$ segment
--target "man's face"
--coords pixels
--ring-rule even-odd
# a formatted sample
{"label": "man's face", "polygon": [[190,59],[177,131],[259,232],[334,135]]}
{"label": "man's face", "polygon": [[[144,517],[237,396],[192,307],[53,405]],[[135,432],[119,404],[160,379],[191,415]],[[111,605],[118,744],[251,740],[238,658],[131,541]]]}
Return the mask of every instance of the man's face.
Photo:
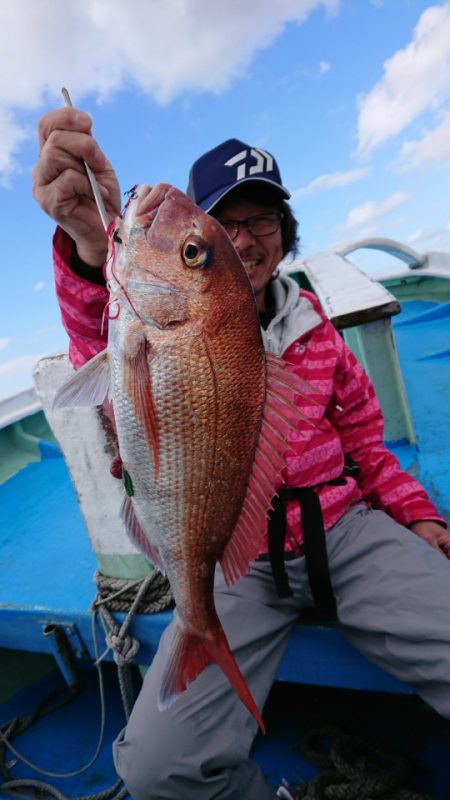
{"label": "man's face", "polygon": [[[237,237],[233,240],[233,244],[243,264],[252,285],[258,310],[265,310],[265,288],[275,269],[283,257],[282,236],[280,227],[273,233],[263,236],[254,236],[246,225],[240,227]],[[276,205],[270,206],[243,199],[230,197],[223,200],[214,216],[220,221],[242,221],[260,214],[265,214],[278,211]]]}

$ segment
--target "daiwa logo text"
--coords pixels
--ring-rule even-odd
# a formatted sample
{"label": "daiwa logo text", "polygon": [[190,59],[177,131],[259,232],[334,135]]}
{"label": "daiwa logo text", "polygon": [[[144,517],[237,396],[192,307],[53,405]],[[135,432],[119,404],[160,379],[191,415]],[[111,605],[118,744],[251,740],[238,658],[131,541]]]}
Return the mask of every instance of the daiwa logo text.
{"label": "daiwa logo text", "polygon": [[248,175],[252,175],[264,172],[272,171],[273,167],[273,159],[270,154],[260,149],[253,149],[248,150],[244,150],[237,154],[226,162],[223,166],[232,167],[238,165],[236,176],[236,180],[240,180]]}

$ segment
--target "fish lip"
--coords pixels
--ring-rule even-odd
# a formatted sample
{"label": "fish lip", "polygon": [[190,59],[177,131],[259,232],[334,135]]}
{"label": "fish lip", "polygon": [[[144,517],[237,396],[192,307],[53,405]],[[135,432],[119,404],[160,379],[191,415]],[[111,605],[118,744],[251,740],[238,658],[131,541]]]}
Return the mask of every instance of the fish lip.
{"label": "fish lip", "polygon": [[134,213],[134,219],[136,223],[141,225],[146,228],[151,227],[157,215],[159,210],[164,202],[172,187],[167,184],[160,183],[153,187],[147,184],[142,184],[139,188],[138,196],[136,199],[136,205]]}
{"label": "fish lip", "polygon": [[[146,228],[151,227],[157,216],[160,209],[167,203],[179,206],[186,211],[192,212],[193,209],[197,210],[197,207],[193,201],[178,189],[166,183],[160,183],[153,187],[147,184],[142,184],[139,188],[136,205],[134,211],[134,218],[136,223],[141,225]],[[194,216],[192,222],[194,228],[199,228],[198,223]]]}

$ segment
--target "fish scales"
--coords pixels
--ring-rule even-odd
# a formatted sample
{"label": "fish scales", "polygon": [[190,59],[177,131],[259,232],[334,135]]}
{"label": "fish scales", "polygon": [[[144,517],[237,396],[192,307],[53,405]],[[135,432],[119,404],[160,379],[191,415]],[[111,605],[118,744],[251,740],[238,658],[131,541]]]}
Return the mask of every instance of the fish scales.
{"label": "fish scales", "polygon": [[[239,351],[228,357],[219,341],[208,346],[203,339],[195,338],[192,342],[187,338],[174,343],[169,356],[166,347],[150,359],[150,370],[159,438],[160,462],[157,480],[145,440],[138,434],[138,441],[128,435],[119,443],[124,466],[132,476],[136,494],[142,499],[136,513],[141,523],[147,518],[152,520],[152,538],[161,556],[172,584],[179,587],[180,607],[192,626],[200,627],[205,624],[199,614],[198,604],[192,604],[194,580],[211,582],[215,565],[240,513],[254,456],[261,412],[255,413],[247,398],[252,395],[258,378],[264,395],[264,370],[252,368],[251,364],[244,370],[236,370],[236,362],[241,363]],[[117,421],[118,429],[130,428],[130,407],[124,391]],[[188,574],[185,569],[187,562],[193,566]],[[230,385],[229,376],[234,372],[236,376]],[[236,418],[238,422],[231,426],[230,421]],[[253,412],[253,425],[248,416]],[[203,598],[206,592],[202,591],[198,595]],[[204,565],[209,564],[208,575]]]}

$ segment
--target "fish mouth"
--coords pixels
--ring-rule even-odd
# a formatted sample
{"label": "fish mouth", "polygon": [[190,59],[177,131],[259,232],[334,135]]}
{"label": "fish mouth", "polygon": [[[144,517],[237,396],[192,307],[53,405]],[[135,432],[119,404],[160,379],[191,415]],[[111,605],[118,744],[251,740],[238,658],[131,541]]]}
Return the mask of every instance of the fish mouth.
{"label": "fish mouth", "polygon": [[175,204],[185,210],[191,212],[193,208],[198,212],[197,208],[191,199],[174,187],[165,183],[159,183],[153,187],[147,184],[140,185],[137,192],[136,203],[134,214],[134,220],[139,225],[146,228],[150,228],[153,224],[161,208],[165,205],[171,206]]}
{"label": "fish mouth", "polygon": [[160,183],[153,187],[145,183],[139,187],[136,207],[135,210],[135,222],[143,227],[151,227],[157,215],[158,211],[165,199],[168,193],[172,187],[167,184]]}

